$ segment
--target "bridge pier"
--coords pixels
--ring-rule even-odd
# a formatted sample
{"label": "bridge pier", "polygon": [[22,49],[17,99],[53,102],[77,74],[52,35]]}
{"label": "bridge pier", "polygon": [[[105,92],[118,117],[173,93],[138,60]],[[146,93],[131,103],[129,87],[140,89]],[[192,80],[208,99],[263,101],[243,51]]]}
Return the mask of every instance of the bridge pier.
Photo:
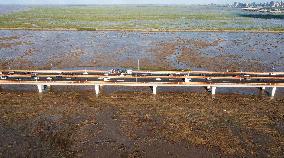
{"label": "bridge pier", "polygon": [[212,91],[211,89],[212,95],[214,95],[216,94],[216,87],[212,87]]}
{"label": "bridge pier", "polygon": [[99,85],[95,85],[95,92],[97,96],[99,93],[100,86]]}
{"label": "bridge pier", "polygon": [[273,87],[272,89],[271,96],[274,97],[276,92],[276,87]]}
{"label": "bridge pier", "polygon": [[37,86],[39,93],[42,93],[45,88],[45,85],[37,85]]}
{"label": "bridge pier", "polygon": [[156,95],[157,93],[157,86],[152,86],[151,89],[153,90],[153,94]]}

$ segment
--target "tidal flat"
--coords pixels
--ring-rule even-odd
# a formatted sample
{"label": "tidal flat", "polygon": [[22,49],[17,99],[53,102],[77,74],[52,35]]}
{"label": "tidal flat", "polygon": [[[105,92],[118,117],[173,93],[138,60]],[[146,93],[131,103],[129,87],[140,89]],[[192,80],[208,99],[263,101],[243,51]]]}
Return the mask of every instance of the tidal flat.
{"label": "tidal flat", "polygon": [[282,157],[283,151],[283,111],[284,99],[275,99],[271,100],[267,97],[235,95],[217,95],[214,100],[208,93],[161,93],[156,96],[146,93],[121,92],[96,97],[92,91],[73,92],[69,91],[39,94],[32,92],[0,92],[0,157],[108,157],[235,157]]}
{"label": "tidal flat", "polygon": [[216,32],[139,32],[117,31],[39,31],[17,30],[0,30],[0,56],[2,69],[50,69],[91,68],[101,69],[120,68],[126,68],[133,69],[137,68],[137,60],[140,59],[140,65],[142,69],[167,70],[194,70],[231,71],[280,71],[284,69],[284,35],[280,33]]}
{"label": "tidal flat", "polygon": [[[53,86],[46,92],[39,94],[34,86],[0,86],[0,157],[194,157],[283,157],[284,135],[284,89],[278,88],[276,98],[269,98],[271,88],[261,91],[256,88],[218,88],[216,96],[212,97],[205,88],[158,88],[158,95],[152,95],[149,87],[136,87],[128,88],[104,86],[97,97],[92,86]],[[284,71],[284,65],[284,19],[283,15],[270,15],[245,13],[237,9],[219,6],[121,6],[0,6],[0,69],[99,69],[106,70],[114,68],[137,69],[137,61],[140,60],[140,69],[147,70],[198,70],[221,71]]]}

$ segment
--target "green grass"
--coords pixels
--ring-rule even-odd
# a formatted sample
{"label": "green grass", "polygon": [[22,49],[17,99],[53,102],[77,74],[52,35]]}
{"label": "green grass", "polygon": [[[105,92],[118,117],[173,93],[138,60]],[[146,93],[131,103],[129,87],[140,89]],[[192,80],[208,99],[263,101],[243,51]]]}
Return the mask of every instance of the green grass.
{"label": "green grass", "polygon": [[[150,29],[163,30],[237,30],[258,30],[260,29],[254,27],[255,23],[252,19],[261,17],[242,14],[231,8],[211,6],[153,6],[149,5],[141,6],[128,6],[118,5],[116,6],[66,6],[44,7],[35,7],[29,10],[9,14],[0,16],[0,28],[9,28],[38,29],[71,29],[91,31],[108,29],[123,30],[135,30],[137,29],[144,30]],[[279,25],[269,23],[265,22],[260,23],[265,29],[270,30],[284,31],[283,24]],[[273,16],[269,16],[269,20],[273,20]],[[283,18],[280,14],[278,17]]]}

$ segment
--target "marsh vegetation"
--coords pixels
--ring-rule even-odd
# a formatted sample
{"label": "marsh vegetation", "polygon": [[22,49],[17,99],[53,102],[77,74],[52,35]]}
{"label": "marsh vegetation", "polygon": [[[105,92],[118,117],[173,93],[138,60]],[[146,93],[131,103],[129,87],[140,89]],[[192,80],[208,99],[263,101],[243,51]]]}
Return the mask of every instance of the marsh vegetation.
{"label": "marsh vegetation", "polygon": [[245,13],[238,9],[224,7],[222,6],[201,6],[197,5],[181,6],[174,6],[130,5],[119,5],[115,6],[50,6],[46,7],[42,6],[34,6],[27,10],[5,14],[0,16],[0,28],[13,29],[17,28],[28,29],[58,29],[89,30],[124,30],[179,31],[207,30],[222,31],[284,31],[283,27],[284,23],[283,20],[284,15],[251,15],[251,13]]}

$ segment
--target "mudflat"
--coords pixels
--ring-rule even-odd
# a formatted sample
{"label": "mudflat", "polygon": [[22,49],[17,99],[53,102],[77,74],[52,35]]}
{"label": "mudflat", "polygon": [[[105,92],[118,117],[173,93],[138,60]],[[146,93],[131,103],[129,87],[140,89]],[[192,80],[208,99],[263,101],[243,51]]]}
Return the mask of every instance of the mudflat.
{"label": "mudflat", "polygon": [[236,95],[218,95],[213,99],[208,93],[164,93],[154,96],[148,93],[138,92],[133,93],[123,92],[108,94],[102,94],[97,98],[93,92],[85,91],[81,92],[52,92],[41,94],[30,92],[0,92],[0,140],[0,155],[4,157],[10,156],[15,157],[28,157],[32,156],[49,157],[91,157],[95,156],[126,157],[216,157],[224,156],[231,157],[239,156],[246,157],[281,157],[283,152],[283,136],[284,128],[283,124],[284,100],[280,98],[271,100],[267,97]]}
{"label": "mudflat", "polygon": [[[103,87],[100,95],[96,97],[93,87],[51,87],[50,91],[38,94],[32,86],[1,86],[0,95],[0,157],[194,157],[283,157],[284,136],[284,89],[279,88],[274,99],[269,98],[270,88],[260,92],[257,88],[227,89],[218,88],[217,94],[214,98],[202,88],[159,89],[157,95],[152,95],[148,87],[128,89],[113,87]],[[147,70],[200,70],[223,71],[284,71],[284,26],[284,14],[268,14],[244,12],[239,9],[220,6],[123,6],[6,6],[0,5],[0,69],[101,69],[106,70],[114,68],[137,69],[137,61],[140,60],[140,69]]]}
{"label": "mudflat", "polygon": [[117,31],[56,31],[0,30],[0,68],[5,69],[68,69],[85,68],[100,69],[125,68],[136,69],[138,58],[140,61],[140,68],[152,70],[174,70],[178,69],[194,70],[231,71],[281,71],[284,67],[283,48],[284,50],[284,35],[281,33],[264,33],[242,32],[139,32]]}

